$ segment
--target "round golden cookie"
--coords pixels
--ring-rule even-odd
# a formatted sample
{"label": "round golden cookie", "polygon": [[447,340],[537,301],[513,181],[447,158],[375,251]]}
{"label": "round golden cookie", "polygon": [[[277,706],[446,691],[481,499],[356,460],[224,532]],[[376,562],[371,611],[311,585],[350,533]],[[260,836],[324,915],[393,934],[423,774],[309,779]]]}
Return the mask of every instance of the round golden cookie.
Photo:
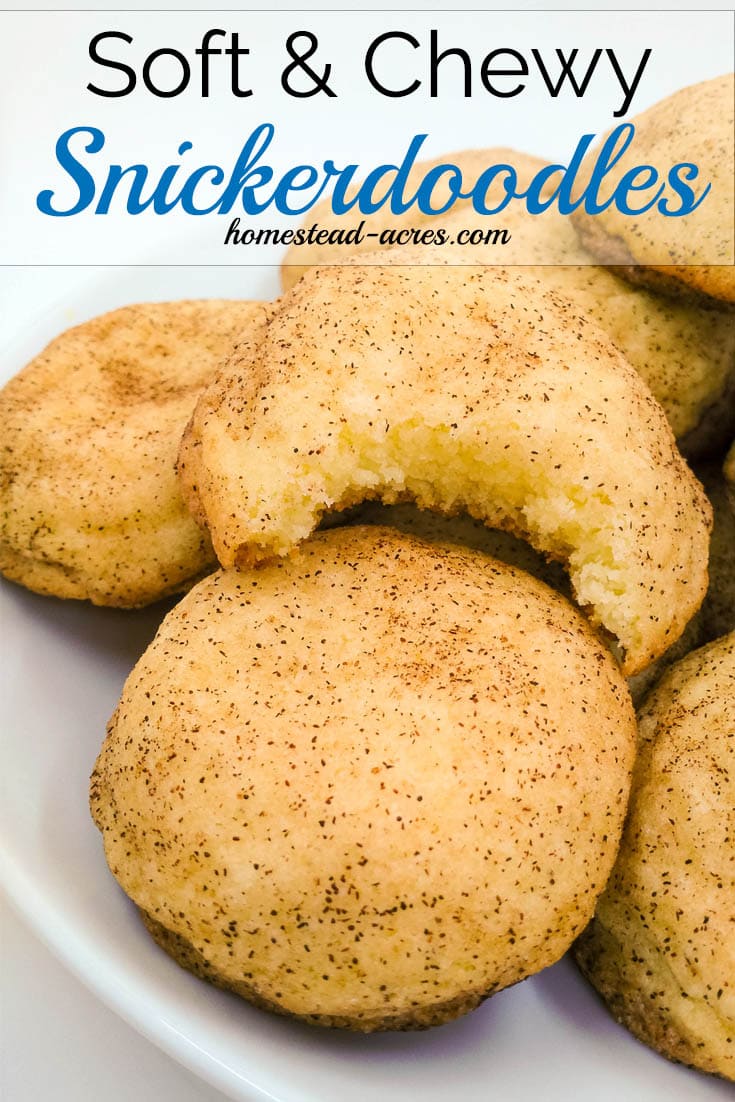
{"label": "round golden cookie", "polygon": [[183,440],[179,465],[189,506],[209,528],[219,560],[227,568],[285,554],[316,527],[323,512],[375,498],[389,503],[405,499],[446,514],[464,510],[492,526],[512,531],[568,568],[577,601],[621,644],[626,674],[642,669],[673,643],[698,607],[705,591],[710,512],[706,497],[679,454],[661,408],[607,337],[544,283],[514,270],[420,265],[411,267],[351,266],[311,270],[284,299],[261,338],[243,344],[215,384],[203,393]]}
{"label": "round golden cookie", "polygon": [[140,606],[185,588],[215,562],[209,538],[187,512],[174,471],[180,437],[203,386],[209,382],[243,333],[254,333],[265,324],[267,309],[260,303],[215,300],[130,305],[85,322],[59,336],[0,391],[0,571],[12,580],[45,595],[92,600],[94,604],[127,607]]}
{"label": "round golden cookie", "polygon": [[666,674],[640,712],[640,748],[635,767],[630,809],[617,862],[593,920],[575,946],[582,969],[607,1002],[614,1016],[639,1038],[668,1057],[735,1080],[735,853],[732,846],[735,835],[735,634],[731,634],[689,655]]}
{"label": "round golden cookie", "polygon": [[[588,263],[584,266],[548,267],[538,270],[540,275],[604,329],[647,385],[662,406],[683,453],[692,456],[706,455],[718,450],[735,430],[735,315],[730,311],[704,309],[698,304],[668,297],[631,284],[611,270]],[[574,232],[568,220],[557,218],[557,233],[563,222],[565,234]]]}
{"label": "round golden cookie", "polygon": [[423,1028],[467,1012],[489,995],[556,961],[588,920],[614,860],[626,805],[635,739],[635,721],[627,689],[613,660],[575,608],[536,580],[477,552],[426,542],[379,527],[347,527],[317,534],[290,557],[248,572],[218,572],[200,582],[171,612],[126,683],[91,780],[91,806],[113,874],[145,915],[150,932],[186,967],[264,1007],[320,1024],[363,1030]]}
{"label": "round golden cookie", "polygon": [[[443,228],[454,243],[460,233],[488,225],[506,231],[510,239],[504,244],[471,245],[445,244],[440,253],[446,263],[537,265],[527,275],[547,282],[603,327],[647,384],[664,409],[682,451],[690,456],[711,453],[735,432],[735,317],[730,310],[704,310],[699,304],[673,299],[631,284],[613,270],[603,268],[581,244],[569,219],[552,208],[537,216],[530,215],[520,201],[513,202],[494,218],[483,218],[467,200],[458,200],[446,215],[427,216],[413,210],[397,217],[384,208],[365,218],[366,230],[377,233],[407,226]],[[445,161],[459,165],[467,179],[475,179],[487,164],[509,163],[517,167],[522,187],[549,164],[536,157],[503,148],[452,154],[414,166],[412,180],[415,186],[431,168]],[[293,246],[286,255],[282,272],[283,287],[287,289],[313,265],[357,260],[378,252],[380,237],[365,237],[361,243],[353,245]],[[308,216],[328,230],[351,225],[354,215],[334,216],[328,200]],[[387,263],[401,253],[381,253]],[[491,193],[503,192],[498,182]]]}
{"label": "round golden cookie", "polygon": [[[580,206],[573,217],[585,245],[605,264],[628,265],[631,279],[651,279],[654,285],[704,294],[731,303],[735,302],[735,161],[734,132],[735,76],[731,73],[680,90],[631,120],[636,128],[635,137],[615,165],[611,178],[618,181],[626,171],[641,165],[652,165],[664,181],[671,167],[679,163],[698,165],[699,175],[690,184],[699,197],[710,183],[711,190],[695,210],[682,217],[664,217],[655,205],[648,211],[632,216],[621,213],[613,203],[599,214],[586,214]],[[680,201],[673,195],[669,202],[676,208]],[[641,203],[649,194],[642,193]]]}

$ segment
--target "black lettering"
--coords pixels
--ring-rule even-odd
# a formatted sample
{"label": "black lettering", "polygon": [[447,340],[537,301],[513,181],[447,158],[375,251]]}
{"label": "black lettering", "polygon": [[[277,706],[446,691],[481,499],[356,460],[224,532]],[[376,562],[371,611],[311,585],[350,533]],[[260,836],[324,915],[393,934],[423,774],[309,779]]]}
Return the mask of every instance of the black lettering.
{"label": "black lettering", "polygon": [[97,95],[110,98],[122,97],[130,93],[136,87],[136,75],[133,69],[121,62],[113,61],[100,55],[97,48],[99,44],[108,39],[119,39],[132,45],[133,38],[123,32],[113,31],[108,31],[96,34],[89,44],[89,55],[92,61],[99,65],[125,73],[128,79],[125,87],[117,90],[103,89],[91,83],[86,84],[87,89]]}
{"label": "black lettering", "polygon": [[231,56],[231,88],[232,92],[236,97],[245,98],[253,95],[252,89],[241,89],[239,82],[239,58],[250,53],[249,49],[239,47],[239,34],[235,31],[232,35],[232,45],[225,50],[225,54]]}
{"label": "black lettering", "polygon": [[613,112],[614,117],[620,117],[626,114],[652,52],[652,48],[647,48],[644,52],[631,84],[628,85],[616,58],[615,51],[611,49],[606,49],[606,53],[624,94],[624,99],[620,108]]}
{"label": "black lettering", "polygon": [[206,31],[203,36],[201,46],[195,50],[195,54],[202,58],[201,73],[201,94],[203,98],[208,98],[209,94],[209,58],[213,55],[221,55],[223,51],[219,48],[212,48],[210,44],[211,40],[214,36],[224,36],[225,32],[223,29],[215,28]]}
{"label": "black lettering", "polygon": [[238,231],[238,228],[240,224],[240,218],[235,216],[232,220],[228,228],[224,241],[225,245],[232,243],[236,244],[240,244],[240,235]]}
{"label": "black lettering", "polygon": [[556,53],[561,65],[561,73],[555,86],[539,52],[536,48],[531,51],[537,64],[542,77],[552,98],[558,97],[564,83],[568,80],[576,96],[580,98],[585,94],[587,87],[602,54],[602,50],[598,48],[594,52],[586,72],[579,84],[572,70],[579,51],[575,47],[571,52],[569,58],[566,58],[563,51],[557,47]]}
{"label": "black lettering", "polygon": [[379,238],[379,245],[385,245],[392,246],[403,243],[400,238],[406,231],[388,228],[381,231]]}
{"label": "black lettering", "polygon": [[[481,69],[481,80],[483,85],[488,92],[496,97],[509,98],[516,96],[524,90],[525,84],[520,82],[510,89],[502,90],[496,87],[491,78],[506,76],[528,76],[528,65],[522,54],[512,49],[497,49],[492,51],[484,58]],[[492,69],[493,62],[501,55],[510,55],[517,63],[516,69],[507,67]]]}
{"label": "black lettering", "polygon": [[344,244],[360,244],[363,239],[363,232],[365,223],[363,219],[358,225],[347,231],[344,240]]}
{"label": "black lettering", "polygon": [[[145,86],[151,93],[160,98],[173,98],[186,88],[189,82],[191,73],[189,64],[185,56],[175,49],[162,48],[152,52],[143,64],[142,75]],[[159,58],[164,56],[170,56],[174,58],[181,64],[182,76],[178,85],[170,90],[159,89],[151,80],[151,70],[154,62]]]}
{"label": "black lettering", "polygon": [[383,95],[394,98],[398,98],[410,95],[420,86],[421,82],[418,78],[402,90],[389,89],[382,84],[375,75],[373,64],[376,51],[385,42],[392,39],[398,39],[408,42],[415,50],[421,45],[415,37],[405,32],[391,31],[379,35],[371,44],[365,56],[365,71],[369,82],[373,88]]}
{"label": "black lettering", "polygon": [[449,48],[440,54],[437,53],[438,45],[438,32],[432,28],[430,39],[430,97],[435,99],[438,95],[437,73],[439,62],[450,56],[455,56],[461,59],[464,72],[464,98],[470,98],[472,94],[471,60],[469,56],[464,50],[457,48]]}

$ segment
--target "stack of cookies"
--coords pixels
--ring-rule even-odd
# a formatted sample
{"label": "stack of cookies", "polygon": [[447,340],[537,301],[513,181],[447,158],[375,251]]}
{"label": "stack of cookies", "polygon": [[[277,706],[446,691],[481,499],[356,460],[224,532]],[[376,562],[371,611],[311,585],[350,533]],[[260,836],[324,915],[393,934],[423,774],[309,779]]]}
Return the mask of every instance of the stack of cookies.
{"label": "stack of cookies", "polygon": [[[735,719],[734,490],[735,352],[733,269],[647,264],[644,235],[629,241],[612,216],[572,225],[561,217],[537,223],[556,265],[496,265],[481,255],[390,251],[368,256],[288,255],[278,302],[181,302],[125,307],[60,336],[1,392],[0,569],[12,580],[45,594],[133,608],[185,590],[124,687],[92,776],[91,807],[112,871],[163,948],[192,972],[267,1009],[357,1031],[439,1025],[557,960],[575,942],[580,964],[617,1016],[645,1041],[677,1060],[735,1079],[735,973],[728,927],[735,906],[734,807],[728,784]],[[730,78],[678,93],[641,117],[640,139],[658,142],[675,109],[685,148],[688,102],[692,127],[719,126],[733,93]],[[705,171],[721,175],[721,149],[710,139],[701,144]],[[443,221],[468,224],[473,214],[461,207]],[[465,155],[466,166],[495,157],[488,150]],[[637,726],[630,688],[644,700]],[[511,154],[531,174],[539,161]],[[716,233],[718,194],[707,209]],[[518,234],[535,232],[527,215]]]}

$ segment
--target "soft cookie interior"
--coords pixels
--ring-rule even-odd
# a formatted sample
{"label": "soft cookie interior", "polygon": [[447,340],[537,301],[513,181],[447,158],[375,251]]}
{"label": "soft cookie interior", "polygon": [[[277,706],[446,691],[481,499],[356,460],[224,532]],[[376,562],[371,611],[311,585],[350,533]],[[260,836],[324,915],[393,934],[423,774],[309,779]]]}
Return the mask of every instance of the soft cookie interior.
{"label": "soft cookie interior", "polygon": [[323,513],[372,498],[390,502],[406,499],[443,513],[465,511],[489,524],[522,535],[543,553],[566,564],[578,602],[622,645],[626,673],[644,667],[675,640],[701,601],[705,588],[710,510],[702,490],[682,460],[660,407],[605,335],[541,283],[509,269],[373,266],[314,270],[286,297],[262,340],[246,344],[200,401],[184,440],[179,465],[189,503],[209,528],[222,565],[243,565],[287,553],[317,526]]}

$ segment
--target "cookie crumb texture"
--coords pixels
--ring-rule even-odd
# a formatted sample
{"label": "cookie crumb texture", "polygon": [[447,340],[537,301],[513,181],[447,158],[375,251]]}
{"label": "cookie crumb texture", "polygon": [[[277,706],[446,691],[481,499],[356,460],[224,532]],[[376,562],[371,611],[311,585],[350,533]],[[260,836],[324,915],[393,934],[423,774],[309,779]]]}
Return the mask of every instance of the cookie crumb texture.
{"label": "cookie crumb texture", "polygon": [[220,562],[227,568],[285,554],[316,527],[323,513],[373,498],[390,503],[406,499],[443,513],[467,512],[493,526],[514,532],[568,569],[577,602],[621,645],[628,675],[645,667],[674,642],[705,596],[711,510],[701,487],[681,458],[662,409],[605,334],[542,281],[512,269],[433,266],[312,268],[283,300],[261,340],[244,343],[215,383],[204,392],[183,441],[179,465],[189,506],[208,527]]}
{"label": "cookie crumb texture", "polygon": [[0,391],[0,569],[8,578],[44,595],[91,600],[94,604],[127,607],[141,606],[186,588],[216,562],[208,536],[189,515],[176,478],[175,464],[180,438],[199,395],[243,332],[265,323],[266,311],[260,303],[214,300],[130,305],[90,320],[60,335]]}
{"label": "cookie crumb texture", "polygon": [[607,1002],[614,1016],[647,1044],[673,1059],[735,1081],[735,795],[735,632],[687,656],[667,673],[648,699],[640,715],[641,749],[636,763],[630,810],[617,862],[594,919],[575,947],[580,967]]}
{"label": "cookie crumb texture", "polygon": [[169,615],[125,686],[91,781],[91,806],[111,870],[142,912],[152,934],[184,967],[258,1005],[316,1023],[366,1031],[433,1026],[471,1009],[489,995],[555,962],[588,922],[614,861],[628,794],[635,739],[634,713],[622,675],[581,614],[541,583],[478,552],[427,542],[384,528],[355,527],[319,533],[288,558],[245,573],[219,572],[200,582]]}

